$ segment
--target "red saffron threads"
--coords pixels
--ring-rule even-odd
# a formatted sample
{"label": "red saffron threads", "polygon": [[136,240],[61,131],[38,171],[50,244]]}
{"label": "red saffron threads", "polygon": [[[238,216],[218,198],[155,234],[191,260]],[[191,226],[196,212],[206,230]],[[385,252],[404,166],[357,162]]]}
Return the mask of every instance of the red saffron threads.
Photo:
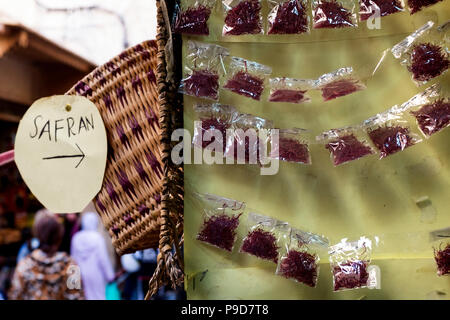
{"label": "red saffron threads", "polygon": [[269,29],[268,34],[298,34],[303,33],[308,31],[308,20],[307,16],[306,9],[302,3],[298,0],[288,0],[278,5],[274,10],[276,10],[276,15],[273,20],[269,20]]}
{"label": "red saffron threads", "polygon": [[[206,119],[202,119],[202,138],[204,135],[207,130],[217,130],[221,132],[222,138],[222,152],[225,153],[226,145],[226,131],[230,126],[230,124],[220,119],[214,118],[210,118]],[[215,141],[215,137],[213,136],[212,135],[211,141],[205,141],[202,139],[202,148],[206,148]]]}
{"label": "red saffron threads", "polygon": [[261,5],[260,1],[256,0],[240,1],[235,7],[228,11],[225,20],[224,35],[258,34],[261,33],[262,29],[260,18]]}
{"label": "red saffron threads", "polygon": [[402,150],[415,144],[412,137],[409,134],[409,129],[399,126],[384,126],[374,129],[368,132],[369,137],[375,145],[380,151],[380,158],[383,158]]}
{"label": "red saffron threads", "polygon": [[364,87],[360,84],[358,80],[350,79],[341,79],[332,82],[325,85],[321,88],[324,101],[328,101],[336,98],[348,95],[355,92],[363,89]]}
{"label": "red saffron threads", "polygon": [[450,102],[443,99],[440,99],[432,103],[423,106],[417,111],[411,112],[415,117],[421,130],[425,135],[430,136],[435,133],[450,125]]}
{"label": "red saffron threads", "polygon": [[219,82],[219,78],[218,74],[207,70],[194,70],[193,73],[183,80],[184,84],[184,90],[186,94],[192,95],[198,97],[211,98],[209,99],[218,100]]}
{"label": "red saffron threads", "polygon": [[244,145],[244,155],[245,163],[249,165],[250,159],[250,155],[256,153],[256,158],[257,164],[261,166],[259,147],[259,144],[262,143],[258,136],[257,138],[256,136],[256,141],[254,144],[250,145],[250,137],[246,135],[243,142],[241,139],[234,138],[234,158],[237,160],[239,157],[238,150],[238,146],[240,146]]}
{"label": "red saffron threads", "polygon": [[334,28],[351,27],[355,26],[352,20],[352,13],[335,0],[328,1],[321,1],[315,8],[313,13],[314,15],[314,28]]}
{"label": "red saffron threads", "polygon": [[430,6],[443,0],[408,0],[408,5],[410,9],[410,14],[413,14],[419,11],[424,7]]}
{"label": "red saffron threads", "polygon": [[365,261],[358,260],[354,261],[348,261],[342,264],[333,267],[334,285],[334,291],[345,289],[353,289],[363,287],[367,285],[369,275],[367,269],[369,262]]}
{"label": "red saffron threads", "polygon": [[279,273],[283,276],[287,278],[292,278],[311,287],[315,287],[317,282],[318,267],[315,256],[303,251],[290,250],[287,254],[287,256],[281,259],[279,269]]}
{"label": "red saffron threads", "polygon": [[372,149],[368,146],[357,139],[353,134],[348,134],[350,135],[343,136],[328,143],[325,148],[329,150],[333,156],[333,162],[335,166],[339,165],[346,162],[355,160],[357,159],[373,153]]}
{"label": "red saffron threads", "polygon": [[240,214],[229,216],[225,214],[221,214],[219,215],[214,215],[209,218],[204,220],[202,228],[197,237],[198,240],[205,242],[231,252],[235,241],[236,235],[236,230],[239,224],[239,220]]}
{"label": "red saffron threads", "polygon": [[437,266],[438,271],[438,275],[442,276],[443,275],[450,274],[450,244],[446,244],[448,245],[442,250],[435,250],[435,259]]}
{"label": "red saffron threads", "polygon": [[380,17],[386,16],[403,10],[400,0],[360,0],[360,8],[365,10],[360,10],[360,17],[362,22],[370,18],[375,12],[375,11],[372,7],[373,2],[380,10]]}
{"label": "red saffron threads", "polygon": [[267,260],[273,261],[274,263],[278,263],[278,249],[277,242],[276,238],[273,233],[258,228],[248,234],[244,240],[240,251],[250,254],[262,259]]}
{"label": "red saffron threads", "polygon": [[209,35],[209,29],[207,23],[211,13],[211,11],[207,6],[200,5],[196,7],[190,7],[183,11],[179,11],[175,20],[174,27],[174,31],[177,33],[181,33],[195,35]]}
{"label": "red saffron threads", "polygon": [[269,98],[270,103],[271,102],[280,102],[295,103],[299,103],[309,100],[304,96],[307,91],[297,90],[283,89],[279,89],[272,92]]}
{"label": "red saffron threads", "polygon": [[309,149],[307,144],[304,144],[295,139],[289,138],[279,138],[279,159],[283,161],[294,162],[308,164],[310,161]]}
{"label": "red saffron threads", "polygon": [[264,89],[264,80],[256,76],[254,76],[247,72],[241,71],[235,73],[231,79],[225,84],[224,88],[228,89],[233,92],[259,101],[262,93]]}
{"label": "red saffron threads", "polygon": [[409,71],[413,73],[413,79],[419,81],[427,81],[438,76],[448,69],[450,63],[447,57],[444,55],[443,50],[440,46],[429,43],[423,43],[414,46],[411,55],[411,64],[408,68]]}

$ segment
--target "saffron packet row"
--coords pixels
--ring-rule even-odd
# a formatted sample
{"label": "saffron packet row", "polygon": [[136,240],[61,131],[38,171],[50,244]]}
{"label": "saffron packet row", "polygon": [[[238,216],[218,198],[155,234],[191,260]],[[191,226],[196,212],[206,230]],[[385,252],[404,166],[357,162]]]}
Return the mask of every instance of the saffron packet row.
{"label": "saffron packet row", "polygon": [[251,61],[236,57],[229,57],[229,51],[225,48],[218,45],[193,41],[188,41],[187,45],[186,62],[184,69],[184,77],[180,82],[179,92],[188,95],[196,97],[215,101],[219,100],[219,87],[243,96],[259,101],[264,90],[266,82],[272,71],[270,67]]}
{"label": "saffron packet row", "polygon": [[299,79],[280,77],[282,78],[270,78],[269,83],[270,89],[269,102],[279,102],[299,104],[311,102],[311,99],[307,91],[316,90],[320,90],[324,102],[332,100],[366,89],[366,84],[371,75],[355,72],[352,67],[345,67],[322,75],[317,79]]}
{"label": "saffron packet row", "polygon": [[[381,289],[380,276],[380,268],[371,264],[374,249],[380,254],[391,251],[389,247],[383,248],[388,243],[392,244],[393,239],[400,240],[405,247],[398,250],[408,250],[411,245],[418,246],[407,242],[412,238],[412,234],[404,234],[369,236],[362,236],[358,239],[351,240],[344,238],[332,246],[327,237],[294,227],[290,223],[257,213],[247,207],[245,202],[229,199],[216,195],[195,193],[194,195],[198,202],[197,208],[203,213],[196,239],[204,243],[227,251],[231,254],[236,249],[238,253],[242,253],[276,264],[275,274],[313,288],[317,286],[319,275],[321,258],[330,262],[333,281],[333,291],[349,290],[363,288]],[[445,229],[429,231],[429,240],[434,251],[433,255],[436,265],[438,276],[450,275],[450,227]],[[415,234],[413,238],[422,238],[424,248],[428,247],[425,236],[421,234]]]}
{"label": "saffron packet row", "polygon": [[[373,75],[384,59],[384,54],[372,74],[365,71],[354,71],[352,67],[344,67],[322,75],[315,79],[301,79],[281,77],[272,78],[268,81],[272,73],[272,68],[254,61],[247,60],[239,57],[229,57],[229,51],[220,45],[199,42],[190,40],[187,44],[186,64],[184,70],[184,77],[181,82],[179,91],[184,94],[217,101],[219,100],[219,88],[259,101],[269,81],[270,92],[268,102],[304,103],[312,101],[307,92],[313,90],[321,90],[323,101],[328,101],[366,89],[367,82]],[[444,75],[450,66],[449,53],[449,38],[445,36],[450,24],[445,24],[433,29],[434,21],[428,21],[427,23],[393,47],[390,51],[411,73],[412,79],[418,87]]]}
{"label": "saffron packet row", "polygon": [[283,129],[275,128],[272,121],[248,114],[242,114],[235,107],[221,104],[203,105],[198,105],[194,107],[196,118],[193,141],[193,146],[221,153],[226,157],[234,158],[240,164],[246,163],[264,165],[266,154],[272,159],[309,165],[313,163],[310,151],[311,144],[321,144],[329,152],[333,164],[337,166],[357,160],[367,156],[377,155],[382,159],[424,141],[422,137],[426,139],[450,125],[450,99],[447,94],[442,91],[439,84],[435,84],[400,105],[396,105],[387,110],[372,117],[360,124],[329,130],[320,134],[313,139],[309,130],[298,128]]}
{"label": "saffron packet row", "polygon": [[449,126],[450,126],[450,99],[447,94],[443,93],[439,84],[435,84],[424,91],[416,95],[401,105],[395,105],[388,110],[366,120],[362,124],[329,130],[316,137],[317,142],[324,144],[330,155],[335,166],[359,159],[366,156],[378,154],[381,159],[403,150],[423,141],[420,132],[425,139]]}
{"label": "saffron packet row", "polygon": [[272,121],[251,115],[240,113],[234,106],[215,104],[209,105],[195,105],[196,119],[192,144],[196,147],[210,150],[216,154],[220,153],[226,158],[237,160],[237,164],[257,164],[261,166],[266,164],[265,158],[276,159],[283,161],[299,163],[310,165],[311,161],[309,146],[312,140],[308,131],[300,128],[282,129],[275,130],[274,126]]}
{"label": "saffron packet row", "polygon": [[218,45],[189,40],[187,44],[186,63],[184,70],[184,75],[179,88],[180,93],[200,98],[219,101],[219,87],[232,92],[258,101],[260,101],[268,81],[270,91],[268,102],[282,102],[299,104],[312,101],[307,92],[311,90],[320,90],[324,101],[328,101],[366,89],[365,83],[371,76],[355,72],[352,67],[345,67],[322,75],[315,79],[300,79],[281,77],[268,79],[272,72],[271,67],[238,57],[229,57],[229,51],[225,48]]}
{"label": "saffron packet row", "polygon": [[358,20],[362,22],[372,18],[382,17],[404,11],[407,6],[411,14],[415,14],[423,9],[444,0],[406,0],[407,5],[401,0],[394,0],[390,1],[378,0],[267,0],[268,14],[264,15],[263,0],[183,0],[176,2],[174,14],[172,21],[173,30],[177,33],[201,36],[206,36],[210,34],[209,21],[211,14],[221,6],[223,21],[222,36],[236,36],[250,34],[265,34],[269,35],[310,33],[311,29],[336,28],[358,28]]}
{"label": "saffron packet row", "polygon": [[[330,260],[333,275],[334,291],[338,291],[368,287],[380,288],[379,277],[369,279],[370,262],[372,243],[368,238],[362,237],[358,240],[349,243],[346,238],[334,246],[329,246],[329,240],[323,236],[293,227],[289,223],[257,213],[245,207],[245,203],[210,194],[194,194],[199,203],[199,207],[202,211],[202,223],[197,234],[196,239],[202,242],[227,251],[231,253],[237,245],[239,253],[246,254],[276,264],[275,274],[313,288],[317,286],[320,268],[320,256]],[[246,225],[241,221],[246,220]],[[240,239],[238,234],[242,235]]]}

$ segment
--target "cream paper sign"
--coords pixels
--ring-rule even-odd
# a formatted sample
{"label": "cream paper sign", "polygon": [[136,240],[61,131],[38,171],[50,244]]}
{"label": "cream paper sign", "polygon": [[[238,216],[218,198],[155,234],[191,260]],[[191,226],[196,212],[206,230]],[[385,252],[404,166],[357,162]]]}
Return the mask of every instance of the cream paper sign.
{"label": "cream paper sign", "polygon": [[15,160],[21,175],[27,185],[35,196],[46,208],[55,213],[73,213],[82,211],[100,190],[105,170],[107,151],[107,139],[104,124],[98,110],[94,104],[86,98],[77,96],[53,96],[37,100],[29,109],[20,122],[15,143]]}

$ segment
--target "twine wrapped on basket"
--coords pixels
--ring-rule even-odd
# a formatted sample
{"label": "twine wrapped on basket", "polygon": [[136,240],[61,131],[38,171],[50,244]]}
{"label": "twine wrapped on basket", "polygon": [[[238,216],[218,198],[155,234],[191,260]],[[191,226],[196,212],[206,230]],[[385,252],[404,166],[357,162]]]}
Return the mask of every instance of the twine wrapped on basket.
{"label": "twine wrapped on basket", "polygon": [[167,10],[164,0],[157,0],[157,10],[158,31],[157,40],[147,41],[127,50],[92,72],[74,86],[67,94],[83,95],[92,101],[100,111],[107,131],[108,141],[108,157],[103,185],[94,202],[102,221],[112,238],[113,244],[119,254],[129,253],[149,248],[159,248],[157,269],[151,279],[146,299],[155,294],[162,285],[170,284],[175,287],[183,283],[183,259],[181,249],[183,242],[183,167],[172,163],[170,155],[172,145],[170,138],[173,130],[182,126],[182,103],[176,91],[177,87],[172,63],[173,59],[172,41]]}

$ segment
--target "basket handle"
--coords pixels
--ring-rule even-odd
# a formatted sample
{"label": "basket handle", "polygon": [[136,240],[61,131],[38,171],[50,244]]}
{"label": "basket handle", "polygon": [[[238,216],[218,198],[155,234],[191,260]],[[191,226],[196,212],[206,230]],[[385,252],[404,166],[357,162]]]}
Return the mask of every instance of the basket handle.
{"label": "basket handle", "polygon": [[[169,18],[165,0],[156,0],[157,8],[158,32],[157,38],[158,52],[158,64],[157,71],[159,76],[157,78],[159,95],[158,99],[160,103],[160,120],[162,132],[161,143],[163,151],[163,155],[162,159],[164,175],[166,180],[163,185],[162,198],[159,248],[160,252],[158,256],[157,268],[149,282],[149,289],[145,298],[147,300],[157,293],[158,289],[163,285],[171,283],[173,287],[180,286],[184,280],[184,274],[181,254],[179,249],[181,243],[178,239],[177,228],[170,216],[171,191],[168,182],[171,178],[172,169],[170,163],[170,131],[172,127],[171,123],[172,119],[170,92],[176,92],[175,86],[172,80],[173,76],[173,63],[172,42]],[[175,254],[171,251],[175,247]]]}

